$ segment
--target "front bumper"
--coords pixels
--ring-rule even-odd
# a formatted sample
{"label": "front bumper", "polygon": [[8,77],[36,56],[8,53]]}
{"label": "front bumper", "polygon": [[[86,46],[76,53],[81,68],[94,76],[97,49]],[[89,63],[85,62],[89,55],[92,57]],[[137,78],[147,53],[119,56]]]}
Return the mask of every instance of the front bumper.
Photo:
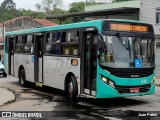
{"label": "front bumper", "polygon": [[127,90],[125,87],[125,91],[124,88],[122,89],[126,92],[121,93],[117,88],[113,88],[100,81],[101,83],[100,82],[101,90],[100,88],[97,92],[96,98],[109,98],[124,97],[138,96],[147,95],[154,94],[155,88],[155,83],[149,86],[150,87],[146,86],[140,88],[143,88],[145,89],[145,91],[141,91],[138,93],[131,93],[127,92]]}

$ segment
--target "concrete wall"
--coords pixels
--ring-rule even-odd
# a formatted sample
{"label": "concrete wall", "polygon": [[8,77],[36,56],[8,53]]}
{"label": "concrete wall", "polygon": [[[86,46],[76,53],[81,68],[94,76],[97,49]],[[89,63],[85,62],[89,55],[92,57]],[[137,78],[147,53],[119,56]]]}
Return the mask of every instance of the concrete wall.
{"label": "concrete wall", "polygon": [[139,18],[142,22],[143,21],[150,23],[154,26],[155,33],[156,35],[160,35],[160,24],[156,24],[156,8],[160,7],[160,0],[141,0],[141,5],[140,9]]}

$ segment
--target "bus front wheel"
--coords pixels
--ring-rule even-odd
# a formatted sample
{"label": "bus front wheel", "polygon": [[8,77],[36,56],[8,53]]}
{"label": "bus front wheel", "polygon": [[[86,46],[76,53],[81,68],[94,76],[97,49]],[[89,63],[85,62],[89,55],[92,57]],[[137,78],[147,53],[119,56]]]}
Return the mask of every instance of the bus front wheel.
{"label": "bus front wheel", "polygon": [[66,87],[68,88],[66,90],[68,94],[69,98],[74,99],[77,97],[78,92],[78,88],[77,81],[75,77],[75,76],[72,75],[71,77],[70,75],[69,82],[68,81]]}
{"label": "bus front wheel", "polygon": [[25,87],[26,85],[26,80],[25,71],[26,70],[22,69],[20,70],[19,81],[22,87]]}

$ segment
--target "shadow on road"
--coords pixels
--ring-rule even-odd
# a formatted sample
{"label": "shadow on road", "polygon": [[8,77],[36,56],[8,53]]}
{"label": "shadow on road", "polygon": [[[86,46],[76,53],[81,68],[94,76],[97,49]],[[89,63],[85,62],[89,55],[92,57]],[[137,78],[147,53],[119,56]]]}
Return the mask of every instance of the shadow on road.
{"label": "shadow on road", "polygon": [[[126,116],[136,116],[138,113],[139,112],[128,110],[123,111],[118,108],[131,107],[138,106],[148,104],[148,102],[146,101],[141,100],[137,99],[134,99],[134,97],[130,98],[122,98],[102,99],[95,99],[81,98],[77,98],[77,100],[72,100],[70,99],[66,96],[64,91],[49,87],[45,86],[41,88],[39,87],[35,87],[35,84],[31,83],[29,83],[27,88],[20,88],[20,94],[27,93],[31,94],[34,96],[33,99],[41,100],[43,98],[48,100],[48,102],[57,102],[58,104],[56,107],[55,105],[52,112],[55,113],[50,115],[56,117],[57,117],[81,119],[85,118],[90,119],[106,119],[106,117],[113,117],[120,118]],[[20,85],[17,80],[17,82],[13,82],[11,83],[17,86],[21,86]],[[24,99],[23,97],[22,101]],[[78,100],[78,104],[77,102]]]}

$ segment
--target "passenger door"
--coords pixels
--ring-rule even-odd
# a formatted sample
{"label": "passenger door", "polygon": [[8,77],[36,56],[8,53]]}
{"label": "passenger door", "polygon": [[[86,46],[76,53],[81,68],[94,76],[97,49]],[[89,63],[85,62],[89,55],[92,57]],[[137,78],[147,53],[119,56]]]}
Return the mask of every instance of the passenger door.
{"label": "passenger door", "polygon": [[96,52],[97,50],[96,45],[97,47],[96,43],[97,39],[96,40],[97,36],[97,32],[93,31],[88,31],[90,32],[84,32],[82,36],[83,36],[82,45],[83,46],[82,51],[82,57],[81,64],[82,62],[81,75],[82,73],[81,78],[82,76],[81,89],[81,91],[82,89],[81,94],[82,92],[89,95],[95,96],[96,92],[95,94],[96,88],[96,55],[97,57]]}
{"label": "passenger door", "polygon": [[16,37],[9,37],[8,40],[8,75],[14,75],[14,45]]}
{"label": "passenger door", "polygon": [[43,47],[44,43],[43,45],[44,41],[44,35],[40,33],[40,35],[35,35],[35,45],[34,60],[34,66],[35,78],[35,82],[42,83],[43,83]]}

